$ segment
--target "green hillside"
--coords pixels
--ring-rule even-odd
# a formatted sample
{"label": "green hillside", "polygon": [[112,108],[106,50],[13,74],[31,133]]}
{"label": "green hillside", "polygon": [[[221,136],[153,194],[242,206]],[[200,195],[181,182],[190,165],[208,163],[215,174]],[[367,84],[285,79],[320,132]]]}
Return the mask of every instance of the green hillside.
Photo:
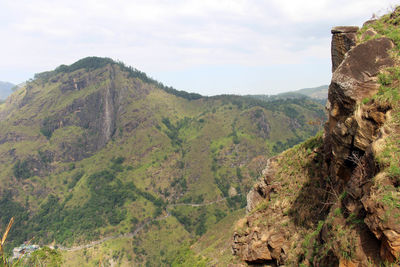
{"label": "green hillside", "polygon": [[308,99],[283,99],[267,102],[247,97],[231,96],[204,97],[166,87],[137,70],[106,58],[89,57],[68,66],[62,65],[53,71],[37,74],[34,79],[13,93],[0,108],[0,230],[4,229],[12,215],[16,221],[7,239],[9,249],[33,238],[33,242],[43,245],[57,245],[63,254],[64,266],[99,265],[99,261],[129,266],[140,263],[150,266],[168,265],[176,259],[178,251],[211,230],[216,223],[245,206],[245,195],[261,172],[267,158],[315,134],[321,126],[313,122],[321,120],[325,116],[322,106]]}

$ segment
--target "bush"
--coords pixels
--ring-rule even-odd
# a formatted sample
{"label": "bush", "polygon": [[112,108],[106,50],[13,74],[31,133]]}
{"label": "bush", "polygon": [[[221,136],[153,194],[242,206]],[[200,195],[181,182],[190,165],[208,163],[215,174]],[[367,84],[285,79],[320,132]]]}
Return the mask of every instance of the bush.
{"label": "bush", "polygon": [[22,160],[24,161],[19,160],[14,164],[13,168],[13,172],[14,176],[18,179],[26,179],[32,176],[31,168],[28,160]]}
{"label": "bush", "polygon": [[81,179],[84,174],[84,171],[80,170],[81,171],[77,171],[72,177],[72,181],[69,183],[68,188],[70,189],[74,187],[75,187],[76,183]]}
{"label": "bush", "polygon": [[50,249],[50,248],[46,246],[34,252],[28,257],[28,265],[31,266],[43,266],[54,267],[61,266],[62,262],[62,256],[60,252],[55,249]]}
{"label": "bush", "polygon": [[51,117],[45,117],[42,122],[40,129],[40,132],[48,139],[50,139],[54,131],[59,127],[59,123],[58,122],[55,118]]}

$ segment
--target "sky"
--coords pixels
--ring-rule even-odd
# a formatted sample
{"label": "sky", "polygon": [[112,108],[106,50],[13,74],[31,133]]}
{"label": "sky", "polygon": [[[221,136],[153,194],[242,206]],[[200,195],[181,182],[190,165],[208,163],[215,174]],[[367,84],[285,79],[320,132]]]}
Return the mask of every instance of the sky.
{"label": "sky", "polygon": [[117,0],[0,0],[0,80],[17,84],[32,78],[35,73],[51,70],[62,64],[71,64],[80,59],[89,56],[110,57],[145,72],[156,80],[180,90],[208,95],[227,94],[271,94],[328,84],[331,78],[330,44],[331,36],[330,30],[333,26],[352,25],[360,26],[374,14],[379,15],[386,13],[400,1],[384,0]]}

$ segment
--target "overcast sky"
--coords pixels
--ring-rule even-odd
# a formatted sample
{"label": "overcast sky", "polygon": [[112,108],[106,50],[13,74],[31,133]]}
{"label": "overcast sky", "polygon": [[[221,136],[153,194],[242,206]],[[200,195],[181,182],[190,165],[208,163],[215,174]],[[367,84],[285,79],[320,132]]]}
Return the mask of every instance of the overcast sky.
{"label": "overcast sky", "polygon": [[0,80],[19,83],[33,77],[34,73],[51,70],[62,64],[70,64],[81,58],[88,56],[108,57],[122,61],[144,72],[165,84],[179,89],[206,95],[225,94],[270,94],[330,83],[331,73],[330,49],[331,27],[339,25],[360,25],[374,14],[383,14],[400,1],[384,0],[201,0],[33,0],[0,0]]}

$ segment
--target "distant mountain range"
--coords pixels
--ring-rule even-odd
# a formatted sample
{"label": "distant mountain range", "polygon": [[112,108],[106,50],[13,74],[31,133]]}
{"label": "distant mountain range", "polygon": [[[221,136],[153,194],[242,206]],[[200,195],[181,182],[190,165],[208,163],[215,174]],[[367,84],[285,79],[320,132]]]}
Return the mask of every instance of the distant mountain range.
{"label": "distant mountain range", "polygon": [[7,98],[12,92],[12,88],[16,86],[15,85],[11,83],[7,82],[0,81],[0,99],[3,100]]}
{"label": "distant mountain range", "polygon": [[272,101],[286,99],[296,99],[308,97],[309,98],[324,105],[327,99],[328,95],[328,85],[323,85],[317,87],[300,89],[295,91],[286,92],[275,95],[249,95],[249,97],[251,97],[259,99],[265,101]]}
{"label": "distant mountain range", "polygon": [[[324,99],[326,100],[328,95],[328,91],[329,85],[322,85],[322,86],[310,88],[306,88],[302,89],[292,92],[292,93],[297,93],[308,96],[308,97],[318,99]],[[285,94],[290,94],[291,92],[289,92]]]}
{"label": "distant mountain range", "polygon": [[12,216],[16,220],[7,239],[9,250],[34,237],[38,244],[56,244],[72,250],[66,252],[64,266],[98,265],[98,257],[90,250],[78,249],[99,241],[96,253],[105,250],[110,256],[104,256],[103,263],[119,257],[122,266],[172,266],[180,252],[188,251],[188,244],[197,240],[209,230],[221,231],[213,226],[219,222],[229,224],[231,215],[236,217],[246,204],[246,194],[260,175],[268,158],[316,134],[322,126],[311,123],[325,119],[324,107],[310,98],[282,99],[268,102],[249,97],[228,95],[208,97],[176,90],[150,78],[144,73],[107,58],[88,57],[68,66],[62,65],[54,70],[38,74],[33,79],[17,89],[8,100],[0,106],[0,229],[4,229]]}
{"label": "distant mountain range", "polygon": [[[324,105],[327,99],[328,89],[329,85],[321,85],[321,86],[309,88],[305,88],[293,91],[286,92],[275,95],[248,95],[248,97],[256,98],[261,100],[268,101],[272,101],[280,99],[291,99],[304,98],[304,96],[311,98]],[[0,100],[5,100],[12,92],[12,88],[16,86],[16,85],[9,82],[0,81]],[[26,84],[25,83],[21,84],[17,86],[22,87]]]}

